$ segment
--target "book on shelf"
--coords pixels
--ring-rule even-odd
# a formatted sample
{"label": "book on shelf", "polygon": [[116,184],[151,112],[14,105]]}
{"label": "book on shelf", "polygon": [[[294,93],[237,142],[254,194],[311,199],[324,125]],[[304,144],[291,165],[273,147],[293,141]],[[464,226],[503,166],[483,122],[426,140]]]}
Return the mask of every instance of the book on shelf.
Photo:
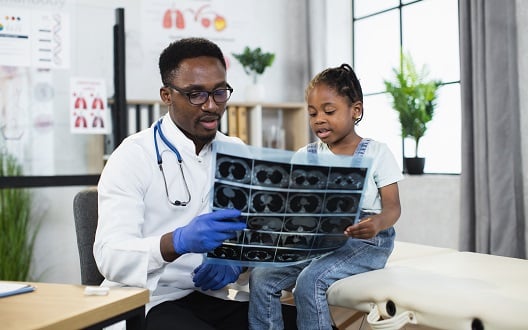
{"label": "book on shelf", "polygon": [[227,134],[230,136],[238,136],[238,131],[237,124],[238,118],[237,111],[237,107],[235,106],[228,106],[227,109],[227,113],[228,117],[227,124],[228,128],[227,129]]}
{"label": "book on shelf", "polygon": [[243,106],[239,106],[237,109],[237,135],[243,142],[247,144],[249,143],[248,128],[248,122],[247,107]]}
{"label": "book on shelf", "polygon": [[219,131],[227,135],[228,133],[228,118],[227,108],[220,120],[219,127]]}

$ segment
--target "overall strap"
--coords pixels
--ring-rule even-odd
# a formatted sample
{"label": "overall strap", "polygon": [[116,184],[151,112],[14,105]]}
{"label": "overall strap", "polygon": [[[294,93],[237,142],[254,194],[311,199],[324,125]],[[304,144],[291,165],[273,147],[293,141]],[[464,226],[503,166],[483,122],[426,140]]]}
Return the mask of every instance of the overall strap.
{"label": "overall strap", "polygon": [[[369,143],[372,140],[369,138],[365,138],[360,141],[360,142],[357,147],[353,156],[358,158],[361,159],[365,153]],[[309,157],[314,157],[317,153],[317,142],[312,142],[307,145],[307,150]]]}
{"label": "overall strap", "polygon": [[371,140],[370,138],[365,138],[361,140],[357,147],[353,156],[356,157],[360,157],[361,159],[365,153],[368,145]]}
{"label": "overall strap", "polygon": [[312,142],[307,145],[308,160],[312,163],[316,163],[317,159],[317,142]]}
{"label": "overall strap", "polygon": [[372,140],[369,138],[365,138],[360,141],[360,142],[357,147],[353,156],[353,160],[352,165],[355,166],[360,166],[363,157],[365,153],[369,143]]}

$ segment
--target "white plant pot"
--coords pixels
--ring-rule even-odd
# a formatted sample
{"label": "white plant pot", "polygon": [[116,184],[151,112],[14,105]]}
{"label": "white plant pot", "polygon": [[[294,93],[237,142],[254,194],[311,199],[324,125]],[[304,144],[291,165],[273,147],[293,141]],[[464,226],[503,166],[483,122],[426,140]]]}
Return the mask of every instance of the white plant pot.
{"label": "white plant pot", "polygon": [[251,102],[260,102],[264,101],[265,95],[265,89],[263,85],[256,83],[258,84],[252,84],[247,86],[245,90],[245,93],[246,101]]}

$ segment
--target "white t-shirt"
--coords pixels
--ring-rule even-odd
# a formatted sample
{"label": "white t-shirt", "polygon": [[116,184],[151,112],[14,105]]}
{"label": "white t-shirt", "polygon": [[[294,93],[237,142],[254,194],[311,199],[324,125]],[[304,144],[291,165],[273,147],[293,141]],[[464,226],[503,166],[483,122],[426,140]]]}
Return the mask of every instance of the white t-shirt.
{"label": "white t-shirt", "polygon": [[[372,160],[370,172],[365,188],[362,204],[362,210],[369,212],[377,213],[381,212],[381,201],[378,189],[385,186],[399,181],[403,179],[402,172],[397,163],[392,153],[386,144],[374,140],[370,140],[363,156]],[[316,150],[318,154],[333,154],[326,143],[318,141]],[[298,153],[308,153],[307,146],[300,148]]]}

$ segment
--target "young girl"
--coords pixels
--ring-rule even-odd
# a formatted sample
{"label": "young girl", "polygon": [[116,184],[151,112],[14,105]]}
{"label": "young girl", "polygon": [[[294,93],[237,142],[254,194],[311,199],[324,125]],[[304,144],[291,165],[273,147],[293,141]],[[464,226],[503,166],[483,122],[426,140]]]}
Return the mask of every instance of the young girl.
{"label": "young girl", "polygon": [[363,116],[363,98],[361,86],[352,68],[346,63],[339,67],[326,69],[315,76],[306,88],[306,96],[311,130],[320,139],[316,143],[300,149],[299,152],[314,152],[322,154],[353,155],[360,143],[365,147],[363,157],[372,158],[370,174],[365,187],[360,222],[346,228],[344,233],[349,237],[345,245],[329,254],[298,265],[283,267],[257,267],[251,271],[249,317],[250,329],[283,329],[280,298],[283,290],[294,288],[294,299],[297,310],[297,327],[302,330],[311,329],[332,329],[332,320],[326,297],[326,291],[335,281],[353,275],[377,269],[383,268],[393,248],[395,233],[393,226],[400,215],[398,183],[403,177],[393,155],[385,144],[369,139],[364,139],[356,133],[355,127]]}

